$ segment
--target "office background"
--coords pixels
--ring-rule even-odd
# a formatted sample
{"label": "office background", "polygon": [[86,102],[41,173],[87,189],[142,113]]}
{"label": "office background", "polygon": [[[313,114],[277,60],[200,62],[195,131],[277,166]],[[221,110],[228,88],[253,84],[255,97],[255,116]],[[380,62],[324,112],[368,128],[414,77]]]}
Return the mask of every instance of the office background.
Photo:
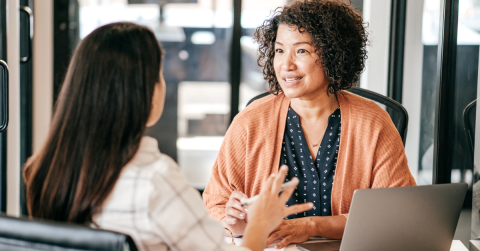
{"label": "office background", "polygon": [[[262,69],[256,65],[256,44],[251,40],[254,29],[266,19],[276,7],[288,4],[288,0],[54,0],[1,0],[0,5],[0,58],[7,62],[10,70],[9,103],[9,129],[0,135],[0,209],[11,215],[25,215],[24,193],[21,175],[21,167],[28,157],[39,150],[47,134],[54,103],[71,56],[79,42],[92,30],[104,24],[117,21],[131,21],[151,27],[165,50],[164,73],[167,86],[166,108],[160,122],[149,130],[148,134],[158,139],[160,150],[176,160],[192,186],[202,191],[208,180],[210,171],[226,130],[233,117],[244,108],[249,99],[265,91],[266,84],[262,76]],[[465,130],[463,111],[476,98],[479,79],[480,0],[351,0],[352,4],[362,15],[369,28],[368,64],[360,79],[359,86],[393,98],[404,105],[409,115],[408,133],[405,147],[411,171],[419,185],[425,184],[467,182],[471,191],[479,176],[473,164],[480,161],[480,150],[470,151],[480,138],[471,133],[471,142]],[[478,237],[480,233],[480,222],[471,222],[478,218],[478,211],[472,210],[472,191],[467,196],[459,228],[463,239]]]}

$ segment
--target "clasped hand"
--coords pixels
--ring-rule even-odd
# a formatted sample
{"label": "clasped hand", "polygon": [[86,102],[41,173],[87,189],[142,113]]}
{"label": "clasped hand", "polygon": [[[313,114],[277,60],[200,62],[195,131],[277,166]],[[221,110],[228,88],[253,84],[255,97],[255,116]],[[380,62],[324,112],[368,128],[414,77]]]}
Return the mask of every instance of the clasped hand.
{"label": "clasped hand", "polygon": [[248,198],[245,194],[239,191],[234,191],[231,195],[228,202],[226,203],[225,214],[226,215],[222,220],[226,226],[233,233],[235,237],[242,236],[245,230],[247,222],[247,217],[248,209],[241,207],[241,199]]}
{"label": "clasped hand", "polygon": [[275,245],[275,248],[280,249],[286,246],[291,243],[298,243],[303,242],[309,239],[310,235],[309,231],[311,227],[309,222],[309,218],[297,218],[299,219],[283,220],[282,222],[270,235],[267,240],[266,245],[267,247],[279,239],[283,239],[279,243]]}

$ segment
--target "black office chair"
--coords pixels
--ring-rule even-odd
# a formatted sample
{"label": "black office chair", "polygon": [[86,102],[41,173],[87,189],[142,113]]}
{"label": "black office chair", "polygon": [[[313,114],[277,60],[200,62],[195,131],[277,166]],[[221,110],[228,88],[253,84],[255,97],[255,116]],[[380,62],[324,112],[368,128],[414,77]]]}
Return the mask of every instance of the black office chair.
{"label": "black office chair", "polygon": [[127,235],[104,230],[94,229],[79,225],[54,222],[25,219],[26,218],[17,218],[0,215],[0,250],[36,251],[40,250],[73,251],[93,250],[126,251],[137,251],[134,241]]}
{"label": "black office chair", "polygon": [[[475,141],[474,139],[475,135],[475,131],[476,109],[476,99],[469,104],[464,108],[463,114],[464,130],[466,135],[468,147],[468,151],[471,162],[470,162],[472,167],[473,167],[474,155],[474,151]],[[478,172],[474,169],[474,182],[478,181],[480,177]]]}
{"label": "black office chair", "polygon": [[[405,108],[401,104],[394,100],[390,98],[374,92],[361,88],[355,87],[347,91],[371,100],[379,104],[383,108],[385,109],[390,116],[394,124],[402,139],[403,144],[405,145],[407,135],[408,125],[408,114]],[[252,98],[247,104],[247,106],[254,101],[263,97],[270,95],[268,91]]]}
{"label": "black office chair", "polygon": [[474,101],[467,105],[463,111],[463,115],[464,127],[468,144],[468,148],[469,154],[473,162],[474,152],[474,142],[475,130],[476,108],[476,100],[474,100]]}

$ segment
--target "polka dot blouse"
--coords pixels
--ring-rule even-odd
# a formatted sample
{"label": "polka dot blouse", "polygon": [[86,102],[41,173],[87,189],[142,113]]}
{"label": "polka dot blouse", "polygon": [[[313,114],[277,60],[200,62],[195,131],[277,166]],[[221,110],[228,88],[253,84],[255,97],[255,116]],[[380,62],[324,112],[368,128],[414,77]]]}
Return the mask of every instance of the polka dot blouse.
{"label": "polka dot blouse", "polygon": [[287,206],[311,201],[314,205],[313,209],[309,211],[288,216],[286,219],[291,219],[312,216],[331,216],[331,192],[333,184],[340,140],[341,123],[340,114],[340,107],[335,110],[330,116],[328,120],[328,125],[318,151],[315,161],[310,153],[300,122],[299,116],[289,107],[287,118],[281,155],[280,160],[280,165],[286,164],[289,168],[285,182],[296,176],[299,180],[299,184],[291,197],[287,202]]}

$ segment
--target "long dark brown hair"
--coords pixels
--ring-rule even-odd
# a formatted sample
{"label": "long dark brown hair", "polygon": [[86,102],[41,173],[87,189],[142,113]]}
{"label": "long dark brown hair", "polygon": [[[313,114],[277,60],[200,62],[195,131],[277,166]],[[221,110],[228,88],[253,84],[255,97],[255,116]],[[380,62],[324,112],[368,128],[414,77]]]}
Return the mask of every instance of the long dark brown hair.
{"label": "long dark brown hair", "polygon": [[27,206],[30,217],[85,224],[93,223],[91,219],[113,189],[122,169],[132,158],[138,149],[150,112],[154,87],[158,83],[162,57],[162,51],[154,35],[148,28],[131,23],[122,22],[105,25],[95,30],[82,41],[71,60],[56,106],[49,134],[45,144],[40,152],[26,165],[24,176],[27,186]]}

